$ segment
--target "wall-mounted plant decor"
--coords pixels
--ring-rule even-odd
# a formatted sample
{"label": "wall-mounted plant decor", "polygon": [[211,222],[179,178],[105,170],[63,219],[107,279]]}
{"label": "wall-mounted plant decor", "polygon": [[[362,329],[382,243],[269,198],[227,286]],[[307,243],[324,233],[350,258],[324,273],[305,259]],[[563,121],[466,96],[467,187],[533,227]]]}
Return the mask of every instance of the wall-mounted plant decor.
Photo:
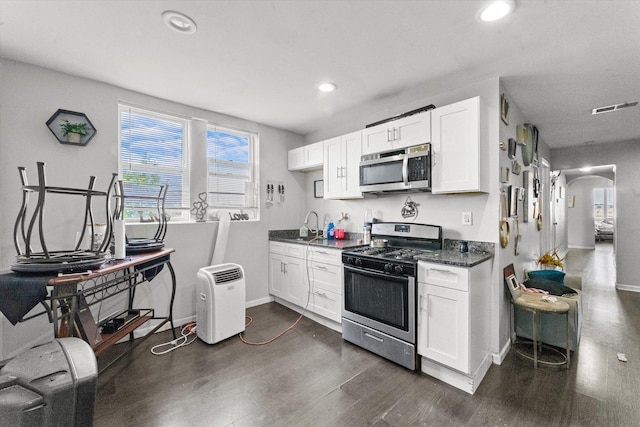
{"label": "wall-mounted plant decor", "polygon": [[62,109],[58,109],[49,119],[46,124],[49,129],[54,135],[60,143],[81,146],[86,146],[96,133],[97,131],[89,119],[84,113],[71,111]]}

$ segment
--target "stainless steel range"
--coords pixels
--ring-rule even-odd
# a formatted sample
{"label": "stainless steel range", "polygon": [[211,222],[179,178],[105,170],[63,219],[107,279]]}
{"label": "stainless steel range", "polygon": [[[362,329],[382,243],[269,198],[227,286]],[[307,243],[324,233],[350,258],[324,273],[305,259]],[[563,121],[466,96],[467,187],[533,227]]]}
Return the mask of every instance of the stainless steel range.
{"label": "stainless steel range", "polygon": [[342,335],[344,339],[412,370],[417,370],[416,335],[416,318],[417,256],[426,252],[442,249],[442,227],[424,224],[384,222],[372,224],[372,244],[382,247],[362,247],[343,252],[342,259],[344,266],[344,304],[342,314]]}

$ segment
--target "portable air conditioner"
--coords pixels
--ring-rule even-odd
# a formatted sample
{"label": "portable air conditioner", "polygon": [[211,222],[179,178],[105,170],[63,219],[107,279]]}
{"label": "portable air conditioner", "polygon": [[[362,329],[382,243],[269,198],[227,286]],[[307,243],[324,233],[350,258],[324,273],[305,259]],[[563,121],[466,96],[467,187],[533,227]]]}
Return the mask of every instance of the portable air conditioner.
{"label": "portable air conditioner", "polygon": [[228,338],[245,330],[245,287],[244,270],[240,265],[229,263],[200,268],[198,272],[196,311],[197,336],[206,343],[213,344]]}

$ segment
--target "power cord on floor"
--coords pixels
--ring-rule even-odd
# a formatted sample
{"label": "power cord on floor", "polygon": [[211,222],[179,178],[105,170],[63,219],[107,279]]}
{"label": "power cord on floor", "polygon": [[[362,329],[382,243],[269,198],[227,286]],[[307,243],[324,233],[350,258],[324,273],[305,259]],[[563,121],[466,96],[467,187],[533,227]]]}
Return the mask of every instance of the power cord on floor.
{"label": "power cord on floor", "polygon": [[[195,322],[190,322],[181,327],[181,336],[171,341],[157,345],[151,348],[151,353],[155,355],[163,355],[179,348],[190,344],[197,339],[196,333],[197,327]],[[156,350],[164,347],[166,349],[160,350]],[[188,338],[193,335],[193,339]]]}
{"label": "power cord on floor", "polygon": [[[306,246],[305,259],[308,288],[307,296],[307,300],[302,312],[294,323],[281,332],[275,336],[265,341],[255,343],[248,341],[243,337],[242,332],[238,334],[239,339],[244,343],[248,345],[252,345],[256,346],[265,345],[270,343],[276,340],[294,328],[300,321],[303,317],[308,307],[310,301],[311,287],[311,281],[309,275],[309,271],[310,269],[308,263],[309,260],[308,253],[311,243],[320,238],[318,236],[308,241]],[[245,316],[248,321],[245,325],[245,329],[249,327],[253,323],[253,319],[249,316]]]}
{"label": "power cord on floor", "polygon": [[[295,327],[303,317],[302,313],[294,323],[284,330],[275,336],[266,341],[260,342],[256,342],[258,343],[247,341],[242,335],[242,331],[238,336],[242,342],[248,345],[252,345],[257,346],[269,344],[282,336]],[[250,320],[246,323],[245,328],[252,324],[253,320],[250,316],[244,316]]]}

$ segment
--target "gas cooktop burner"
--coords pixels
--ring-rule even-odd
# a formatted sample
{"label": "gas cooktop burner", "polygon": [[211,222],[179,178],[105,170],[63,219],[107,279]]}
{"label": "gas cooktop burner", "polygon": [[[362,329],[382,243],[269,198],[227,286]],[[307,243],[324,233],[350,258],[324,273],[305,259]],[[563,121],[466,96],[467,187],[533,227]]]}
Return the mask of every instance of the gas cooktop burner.
{"label": "gas cooktop burner", "polygon": [[430,250],[411,248],[388,247],[378,248],[363,247],[350,251],[353,254],[389,260],[407,261],[411,261],[415,259],[415,257],[425,253],[431,252]]}

